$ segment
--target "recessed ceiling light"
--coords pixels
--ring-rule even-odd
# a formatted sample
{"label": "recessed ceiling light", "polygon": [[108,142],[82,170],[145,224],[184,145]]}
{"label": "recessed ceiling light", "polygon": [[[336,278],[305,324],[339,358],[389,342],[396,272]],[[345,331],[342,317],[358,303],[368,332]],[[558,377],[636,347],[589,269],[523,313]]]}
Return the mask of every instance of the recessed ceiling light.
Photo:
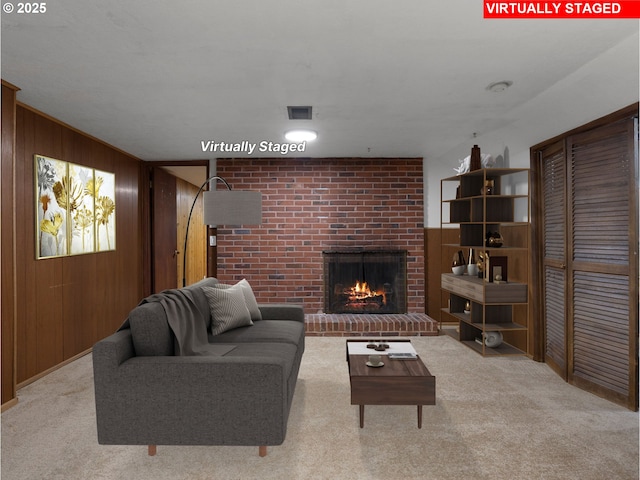
{"label": "recessed ceiling light", "polygon": [[301,129],[297,129],[295,130],[290,130],[285,133],[285,138],[290,141],[295,142],[312,141],[317,138],[317,132],[311,130]]}
{"label": "recessed ceiling light", "polygon": [[494,93],[498,93],[503,92],[509,88],[513,83],[512,81],[501,81],[490,84],[486,89]]}

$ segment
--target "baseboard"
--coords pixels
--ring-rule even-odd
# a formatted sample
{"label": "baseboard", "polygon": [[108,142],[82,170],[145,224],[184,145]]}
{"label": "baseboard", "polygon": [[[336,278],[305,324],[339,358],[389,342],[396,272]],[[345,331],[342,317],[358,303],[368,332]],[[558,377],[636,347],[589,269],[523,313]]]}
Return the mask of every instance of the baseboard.
{"label": "baseboard", "polygon": [[2,413],[9,409],[18,404],[18,398],[16,397],[6,402],[0,406],[0,413]]}
{"label": "baseboard", "polygon": [[22,382],[16,384],[16,391],[38,380],[51,373],[88,354],[92,352],[92,347],[86,350],[42,372]]}

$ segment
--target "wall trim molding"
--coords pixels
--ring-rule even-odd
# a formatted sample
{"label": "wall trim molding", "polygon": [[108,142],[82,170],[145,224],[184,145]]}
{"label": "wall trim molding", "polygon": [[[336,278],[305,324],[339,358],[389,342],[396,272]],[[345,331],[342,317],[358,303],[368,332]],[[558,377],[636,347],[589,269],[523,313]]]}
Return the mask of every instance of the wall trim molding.
{"label": "wall trim molding", "polygon": [[72,357],[71,357],[52,367],[33,376],[26,380],[17,384],[16,389],[17,393],[19,393],[19,390],[57,370],[88,354],[92,352],[92,347],[86,350]]}

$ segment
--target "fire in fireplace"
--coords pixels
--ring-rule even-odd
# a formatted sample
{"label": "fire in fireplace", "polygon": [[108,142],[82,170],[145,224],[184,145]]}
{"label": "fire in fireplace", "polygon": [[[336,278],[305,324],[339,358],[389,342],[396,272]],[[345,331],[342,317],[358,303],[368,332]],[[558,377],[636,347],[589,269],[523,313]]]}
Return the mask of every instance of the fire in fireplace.
{"label": "fire in fireplace", "polygon": [[407,309],[406,276],[406,251],[324,251],[323,255],[324,259],[324,288],[325,296],[324,309],[325,313],[406,313]]}
{"label": "fire in fireplace", "polygon": [[386,293],[392,294],[392,290],[389,284],[385,284],[385,288],[381,290],[376,290],[372,291],[369,287],[367,282],[358,282],[353,286],[342,289],[342,285],[338,284],[336,286],[338,290],[337,295],[346,295],[346,300],[350,307],[354,308],[373,309],[382,308],[387,305]]}

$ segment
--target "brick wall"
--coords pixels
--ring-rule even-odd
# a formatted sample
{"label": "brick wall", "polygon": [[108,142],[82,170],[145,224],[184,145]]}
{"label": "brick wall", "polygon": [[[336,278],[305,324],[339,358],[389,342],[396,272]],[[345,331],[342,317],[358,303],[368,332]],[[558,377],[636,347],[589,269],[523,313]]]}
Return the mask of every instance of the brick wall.
{"label": "brick wall", "polygon": [[279,159],[218,159],[217,173],[228,181],[234,190],[257,190],[263,194],[263,223],[259,226],[218,229],[218,276],[221,281],[230,283],[245,278],[250,282],[259,301],[303,303],[307,313],[321,312],[323,307],[323,250],[356,247],[402,249],[408,250],[408,312],[424,312],[423,176],[421,158],[399,159],[368,159],[356,158],[310,159],[283,158]]}

